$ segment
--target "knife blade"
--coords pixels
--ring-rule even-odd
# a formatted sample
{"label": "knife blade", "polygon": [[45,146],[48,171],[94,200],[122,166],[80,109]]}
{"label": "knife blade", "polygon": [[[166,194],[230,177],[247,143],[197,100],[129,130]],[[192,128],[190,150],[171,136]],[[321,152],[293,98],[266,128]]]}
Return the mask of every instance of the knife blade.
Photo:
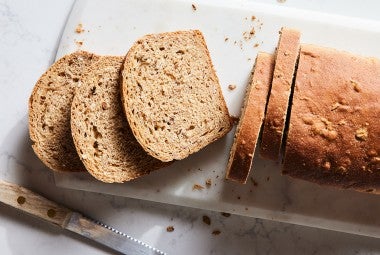
{"label": "knife blade", "polygon": [[92,240],[110,248],[123,254],[134,255],[164,255],[167,254],[149,245],[100,222],[84,216],[81,213],[73,211],[23,187],[0,180],[0,202],[6,204],[23,211],[31,215],[35,216],[62,228],[68,230]]}

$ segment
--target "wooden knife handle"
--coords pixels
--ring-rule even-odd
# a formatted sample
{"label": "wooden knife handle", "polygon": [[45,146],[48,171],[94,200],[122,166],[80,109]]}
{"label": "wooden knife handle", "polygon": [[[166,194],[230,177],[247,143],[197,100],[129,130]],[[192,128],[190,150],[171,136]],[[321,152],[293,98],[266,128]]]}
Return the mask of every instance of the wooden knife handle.
{"label": "wooden knife handle", "polygon": [[23,187],[0,180],[0,201],[15,208],[19,209],[29,214],[36,216],[61,227],[65,227],[72,213],[72,211],[33,192]]}

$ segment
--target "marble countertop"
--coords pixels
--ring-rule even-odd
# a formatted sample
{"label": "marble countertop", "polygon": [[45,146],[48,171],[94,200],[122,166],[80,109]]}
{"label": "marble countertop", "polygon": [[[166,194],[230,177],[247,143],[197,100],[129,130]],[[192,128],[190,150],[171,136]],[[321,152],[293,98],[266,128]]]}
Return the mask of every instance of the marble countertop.
{"label": "marble countertop", "polygon": [[[16,104],[12,112],[15,118],[9,118],[7,109],[2,108],[0,117],[0,178],[11,181],[32,189],[56,201],[115,227],[124,232],[171,254],[376,254],[380,253],[380,243],[378,239],[359,236],[232,215],[228,218],[219,213],[112,196],[57,188],[54,184],[52,173],[39,166],[35,158],[20,159],[13,156],[8,148],[9,134],[1,131],[20,124],[26,127],[25,123],[19,123],[20,118],[25,121],[26,103],[30,93],[29,89],[25,89],[19,84],[28,84],[27,88],[31,86],[53,61],[62,30],[74,0],[56,1],[43,0],[33,1],[14,1],[0,0],[0,78],[1,90],[8,93],[0,93],[0,102],[2,106],[9,105],[15,95],[24,99],[24,103]],[[108,254],[109,251],[91,242],[26,215],[0,203],[0,254]],[[353,1],[349,2],[337,0],[334,4],[328,4],[329,1],[309,1],[303,8],[354,16],[361,18],[379,19],[376,8],[371,8],[375,1]],[[279,3],[274,0],[270,3],[288,6],[300,6],[302,1],[296,0]],[[202,221],[203,216],[210,217],[210,226]],[[174,226],[174,232],[167,232],[167,226]],[[30,146],[26,144],[19,150],[30,150]],[[220,230],[219,236],[211,233],[216,230]]]}

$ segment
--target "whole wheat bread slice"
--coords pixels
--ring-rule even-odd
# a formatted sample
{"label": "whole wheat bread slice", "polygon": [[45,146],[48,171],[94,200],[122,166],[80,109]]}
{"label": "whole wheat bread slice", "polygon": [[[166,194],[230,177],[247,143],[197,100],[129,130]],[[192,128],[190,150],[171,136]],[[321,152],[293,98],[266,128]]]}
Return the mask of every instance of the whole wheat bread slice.
{"label": "whole wheat bread slice", "polygon": [[280,37],[277,49],[271,92],[268,102],[262,138],[260,155],[266,158],[274,160],[278,160],[279,158],[285,126],[290,95],[291,95],[292,84],[297,61],[299,55],[300,41],[300,32],[296,30],[288,28],[282,28],[280,32]]}
{"label": "whole wheat bread slice", "polygon": [[71,135],[70,124],[70,108],[74,94],[76,89],[81,83],[82,74],[95,57],[93,54],[81,51],[64,56],[56,62],[40,77],[35,86],[29,100],[29,131],[32,142],[32,147],[38,157],[50,168],[57,171],[85,171],[85,168],[76,152]]}
{"label": "whole wheat bread slice", "polygon": [[298,178],[320,184],[331,185],[336,187],[354,189],[359,191],[380,194],[380,128],[379,124],[380,112],[380,61],[377,59],[359,56],[343,51],[311,45],[302,45],[299,63],[295,83],[293,102],[284,160],[283,173]]}
{"label": "whole wheat bread slice", "polygon": [[232,127],[231,121],[216,74],[214,70],[204,38],[200,30],[182,31],[144,36],[134,44],[127,54],[122,73],[122,99],[128,121],[135,136],[144,149],[151,155],[163,161],[169,161],[182,159],[193,153],[198,151],[210,143],[225,135]]}
{"label": "whole wheat bread slice", "polygon": [[83,79],[82,85],[78,90],[73,101],[71,111],[71,128],[75,146],[85,166],[89,173],[99,180],[110,183],[115,182],[125,182],[147,174],[169,164],[160,161],[148,155],[136,140],[131,131],[122,109],[119,80],[120,71],[124,58],[118,57],[103,56],[91,64],[90,69]]}
{"label": "whole wheat bread slice", "polygon": [[273,55],[266,53],[259,53],[256,59],[256,63],[253,71],[251,75],[251,79],[247,89],[242,109],[240,119],[235,134],[234,142],[231,148],[230,155],[227,167],[226,179],[232,180],[241,183],[246,183],[252,163],[258,138],[265,114],[265,109],[273,75],[274,61]]}

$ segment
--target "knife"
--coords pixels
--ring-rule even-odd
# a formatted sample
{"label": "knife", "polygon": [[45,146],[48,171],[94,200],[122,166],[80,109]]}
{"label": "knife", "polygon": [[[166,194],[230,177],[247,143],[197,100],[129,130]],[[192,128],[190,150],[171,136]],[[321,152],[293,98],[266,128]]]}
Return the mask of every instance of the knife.
{"label": "knife", "polygon": [[99,243],[123,254],[134,255],[164,255],[167,254],[155,248],[98,221],[88,218],[77,212],[75,212],[67,208],[49,200],[23,187],[0,180],[0,202],[6,204],[23,211],[29,214],[45,220],[53,224],[78,234]]}

